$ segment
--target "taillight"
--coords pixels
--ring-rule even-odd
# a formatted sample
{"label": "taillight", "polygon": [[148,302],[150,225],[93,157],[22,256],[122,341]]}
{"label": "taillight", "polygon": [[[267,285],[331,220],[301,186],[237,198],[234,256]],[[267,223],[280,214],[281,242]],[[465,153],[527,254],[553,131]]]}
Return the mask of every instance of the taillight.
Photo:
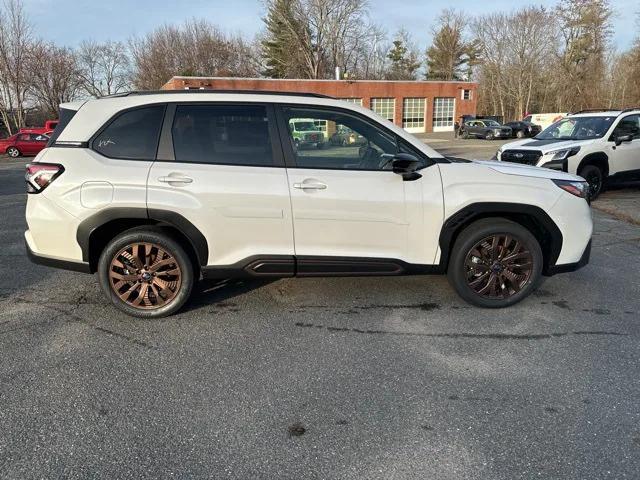
{"label": "taillight", "polygon": [[58,164],[38,163],[31,163],[26,166],[25,178],[27,185],[27,192],[33,194],[41,192],[59,176],[64,172],[64,167]]}

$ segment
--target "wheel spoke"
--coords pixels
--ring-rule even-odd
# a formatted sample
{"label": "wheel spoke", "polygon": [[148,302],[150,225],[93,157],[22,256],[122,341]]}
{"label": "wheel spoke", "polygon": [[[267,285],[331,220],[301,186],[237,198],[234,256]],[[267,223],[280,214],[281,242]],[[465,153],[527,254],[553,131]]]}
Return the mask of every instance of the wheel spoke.
{"label": "wheel spoke", "polygon": [[180,266],[171,253],[158,245],[145,242],[128,244],[112,258],[109,271],[110,286],[116,295],[124,302],[132,307],[139,309],[154,309],[164,306],[174,300],[182,284],[182,274]]}

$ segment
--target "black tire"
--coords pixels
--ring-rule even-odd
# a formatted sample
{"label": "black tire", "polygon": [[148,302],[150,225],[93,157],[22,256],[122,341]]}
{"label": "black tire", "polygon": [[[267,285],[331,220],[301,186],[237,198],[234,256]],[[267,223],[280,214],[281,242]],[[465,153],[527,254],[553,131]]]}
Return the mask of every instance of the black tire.
{"label": "black tire", "polygon": [[[451,285],[464,300],[473,305],[485,308],[502,308],[515,304],[527,297],[536,287],[540,280],[543,266],[543,256],[539,243],[529,230],[517,223],[501,218],[488,218],[474,222],[463,230],[456,240],[452,250],[448,266],[448,279]],[[490,295],[490,290],[483,294],[476,291],[471,285],[481,278],[475,274],[469,271],[467,266],[469,257],[473,260],[471,264],[477,265],[472,251],[478,251],[477,245],[485,239],[501,235],[505,237],[504,243],[509,242],[506,236],[510,237],[512,242],[507,245],[517,245],[526,252],[516,257],[521,258],[525,253],[528,257],[519,261],[531,264],[526,275],[523,274],[517,289],[513,285],[504,272],[508,271],[510,276],[514,273],[507,268],[496,270],[493,264],[485,269],[490,284],[492,274],[496,277],[492,284],[496,286],[496,295],[502,295],[498,298]],[[525,271],[523,267],[514,267],[519,274]],[[494,250],[500,249],[501,256],[504,252],[499,244]]]}
{"label": "black tire", "polygon": [[495,138],[493,133],[491,132],[487,132],[484,138],[487,140],[493,140]]}
{"label": "black tire", "polygon": [[582,177],[588,182],[589,186],[589,196],[590,200],[595,200],[604,189],[604,174],[601,169],[597,166],[593,165],[588,165],[584,167],[577,173]]}
{"label": "black tire", "polygon": [[[161,230],[150,227],[141,227],[126,231],[114,238],[106,247],[101,254],[98,265],[99,282],[105,294],[117,308],[131,316],[150,319],[164,317],[175,313],[183,306],[190,296],[195,280],[195,273],[192,261],[181,245],[168,234]],[[172,293],[173,297],[163,305],[155,307],[147,306],[136,307],[121,299],[112,286],[111,272],[113,267],[112,262],[127,246],[144,242],[160,247],[174,260],[167,268],[178,270],[180,279],[178,285]],[[123,290],[135,283],[146,283],[139,280],[123,286]],[[136,272],[126,270],[126,274],[136,275]],[[147,297],[154,296],[148,293]],[[165,300],[159,296],[159,300]],[[133,263],[129,264],[134,268]]]}
{"label": "black tire", "polygon": [[466,140],[467,139],[469,139],[469,133],[467,131],[463,131],[462,136],[462,138]]}
{"label": "black tire", "polygon": [[16,158],[20,156],[21,154],[21,152],[15,147],[9,147],[6,152],[8,156],[12,158]]}

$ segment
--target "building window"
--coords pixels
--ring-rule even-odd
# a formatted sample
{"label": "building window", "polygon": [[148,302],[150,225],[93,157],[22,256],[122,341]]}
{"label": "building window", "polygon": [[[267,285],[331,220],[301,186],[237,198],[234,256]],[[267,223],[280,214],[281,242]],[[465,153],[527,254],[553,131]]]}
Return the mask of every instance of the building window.
{"label": "building window", "polygon": [[433,125],[434,129],[447,130],[452,129],[454,122],[455,98],[447,97],[434,98],[433,121]]}
{"label": "building window", "polygon": [[420,128],[424,129],[425,123],[425,98],[403,98],[403,128]]}
{"label": "building window", "polygon": [[362,106],[362,98],[341,98],[340,100],[350,103],[352,103]]}
{"label": "building window", "polygon": [[395,98],[371,98],[371,109],[376,113],[382,117],[392,122],[394,121],[395,102]]}
{"label": "building window", "polygon": [[469,89],[463,89],[461,92],[461,96],[462,100],[471,100],[472,98],[472,91]]}

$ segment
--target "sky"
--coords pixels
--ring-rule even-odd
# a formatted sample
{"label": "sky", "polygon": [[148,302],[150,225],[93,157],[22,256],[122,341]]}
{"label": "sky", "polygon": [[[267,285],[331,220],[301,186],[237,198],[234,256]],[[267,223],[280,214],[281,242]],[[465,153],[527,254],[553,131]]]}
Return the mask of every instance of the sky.
{"label": "sky", "polygon": [[[75,46],[85,39],[103,40],[125,40],[136,35],[142,35],[165,23],[181,23],[194,17],[207,19],[229,33],[243,33],[251,38],[262,30],[263,4],[261,0],[190,0],[186,1],[146,0],[22,0],[37,34],[60,45]],[[515,3],[511,0],[464,0],[458,3],[445,0],[369,0],[371,18],[392,34],[403,26],[409,32],[422,51],[430,42],[432,25],[441,10],[452,6],[470,15],[513,10]],[[613,41],[619,51],[630,47],[639,28],[636,20],[640,7],[639,0],[610,0],[615,13],[613,21],[615,32]],[[541,0],[528,2],[524,0],[519,6],[529,3],[551,7],[556,4],[557,0]]]}

